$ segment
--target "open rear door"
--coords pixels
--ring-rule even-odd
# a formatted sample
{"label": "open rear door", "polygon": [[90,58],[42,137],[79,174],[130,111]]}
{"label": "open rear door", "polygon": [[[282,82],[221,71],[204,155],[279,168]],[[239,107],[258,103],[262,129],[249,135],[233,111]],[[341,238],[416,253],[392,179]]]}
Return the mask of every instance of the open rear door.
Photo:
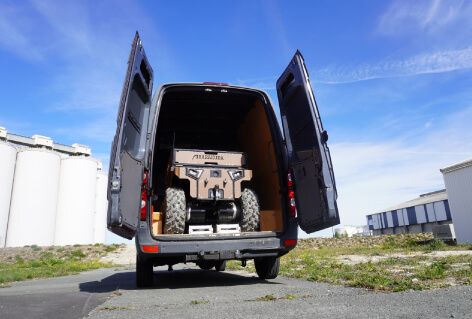
{"label": "open rear door", "polygon": [[334,225],[339,224],[339,218],[336,200],[337,196],[335,181],[329,150],[327,143],[328,136],[323,127],[302,55],[297,51],[287,68],[277,81],[277,90],[282,122],[284,130],[295,189],[298,223],[301,229],[308,233],[327,228]]}
{"label": "open rear door", "polygon": [[117,120],[117,127],[111,151],[110,160],[108,194],[109,205],[107,219],[108,228],[113,232],[123,237],[130,239],[135,235],[141,201],[141,190],[144,172],[144,160],[146,148],[147,129],[150,111],[153,77],[153,72],[148,62],[138,33],[136,33],[129,58],[127,71],[121,97]]}

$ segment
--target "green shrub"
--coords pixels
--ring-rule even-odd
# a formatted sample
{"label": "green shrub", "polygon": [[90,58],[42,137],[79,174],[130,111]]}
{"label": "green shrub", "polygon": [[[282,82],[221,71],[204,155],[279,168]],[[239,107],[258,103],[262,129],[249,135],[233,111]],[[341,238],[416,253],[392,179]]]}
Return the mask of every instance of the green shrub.
{"label": "green shrub", "polygon": [[444,242],[444,241],[437,239],[432,239],[425,247],[425,249],[431,251],[442,250],[447,246]]}

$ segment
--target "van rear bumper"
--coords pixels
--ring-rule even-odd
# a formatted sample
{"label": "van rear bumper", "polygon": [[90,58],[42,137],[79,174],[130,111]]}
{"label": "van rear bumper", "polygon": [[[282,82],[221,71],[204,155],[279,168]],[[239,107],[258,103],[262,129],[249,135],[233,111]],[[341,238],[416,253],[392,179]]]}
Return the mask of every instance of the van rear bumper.
{"label": "van rear bumper", "polygon": [[[261,257],[275,257],[283,255],[294,247],[283,247],[284,239],[277,237],[251,238],[221,239],[182,241],[159,241],[152,238],[148,232],[150,230],[145,229],[139,229],[136,238],[136,248],[139,255],[145,258],[155,258],[180,257],[185,261],[212,260],[251,259]],[[158,246],[153,252],[145,251],[143,246]]]}

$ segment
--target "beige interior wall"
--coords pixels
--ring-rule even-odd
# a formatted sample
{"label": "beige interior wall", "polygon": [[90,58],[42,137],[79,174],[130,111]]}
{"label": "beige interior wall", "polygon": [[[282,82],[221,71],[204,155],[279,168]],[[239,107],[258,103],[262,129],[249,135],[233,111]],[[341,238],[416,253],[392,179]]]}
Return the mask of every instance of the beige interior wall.
{"label": "beige interior wall", "polygon": [[249,111],[238,133],[239,138],[244,151],[247,155],[247,168],[253,170],[253,182],[260,204],[262,210],[271,210],[275,211],[275,217],[281,221],[283,220],[282,215],[281,199],[278,170],[275,152],[271,133],[263,104],[258,100],[253,108]]}

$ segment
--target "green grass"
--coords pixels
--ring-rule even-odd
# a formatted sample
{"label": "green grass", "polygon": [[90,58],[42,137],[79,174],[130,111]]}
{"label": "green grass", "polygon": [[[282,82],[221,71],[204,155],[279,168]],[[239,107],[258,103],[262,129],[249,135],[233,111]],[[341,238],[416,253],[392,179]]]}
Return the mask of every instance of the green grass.
{"label": "green grass", "polygon": [[123,311],[132,310],[135,308],[126,306],[125,307],[121,306],[105,306],[103,307],[98,308],[99,311]]}
{"label": "green grass", "polygon": [[302,298],[307,298],[312,296],[310,295],[301,295],[291,294],[289,293],[282,296],[278,297],[272,294],[269,294],[252,299],[246,300],[247,301],[266,302],[270,301],[287,300],[294,300]]}
{"label": "green grass", "polygon": [[121,247],[121,245],[117,244],[111,244],[113,245],[109,245],[105,246],[105,252],[107,252],[107,253],[116,251],[117,249]]}
{"label": "green grass", "polygon": [[270,294],[256,298],[250,301],[268,301],[287,300],[295,300],[300,298],[304,298],[311,297],[308,295],[301,295],[291,294],[289,293],[282,296],[278,297],[277,297],[271,294]]}
{"label": "green grass", "polygon": [[273,301],[277,300],[277,296],[276,298],[273,294],[269,294],[267,295],[263,295],[265,296],[258,297],[250,301]]}
{"label": "green grass", "polygon": [[[67,247],[56,247],[44,249],[34,246],[17,249],[25,253],[23,255],[17,254],[13,257],[6,258],[0,261],[0,287],[7,287],[9,282],[28,280],[28,279],[54,277],[75,274],[84,271],[113,266],[108,263],[101,262],[99,256],[103,255],[107,248],[100,247],[93,251],[77,246]],[[87,254],[83,250],[87,250]]]}
{"label": "green grass", "polygon": [[[346,238],[318,240],[301,240],[299,246],[281,259],[280,275],[288,277],[369,289],[394,292],[409,290],[420,290],[444,287],[457,284],[468,285],[472,284],[472,255],[466,255],[432,256],[431,251],[470,250],[472,245],[448,245],[440,241],[434,240],[427,235],[401,235],[370,239],[360,238]],[[253,263],[248,262],[246,268],[241,267],[239,262],[232,261],[227,264],[228,269],[255,272]],[[362,258],[357,262],[344,261],[342,257],[353,256]]]}
{"label": "green grass", "polygon": [[70,255],[71,257],[80,258],[86,257],[86,255],[82,250],[78,249],[74,250],[73,249],[70,253]]}
{"label": "green grass", "polygon": [[31,249],[34,251],[39,251],[42,249],[36,245],[31,245]]}
{"label": "green grass", "polygon": [[210,302],[207,300],[202,299],[200,300],[193,300],[189,303],[192,305],[208,304]]}

